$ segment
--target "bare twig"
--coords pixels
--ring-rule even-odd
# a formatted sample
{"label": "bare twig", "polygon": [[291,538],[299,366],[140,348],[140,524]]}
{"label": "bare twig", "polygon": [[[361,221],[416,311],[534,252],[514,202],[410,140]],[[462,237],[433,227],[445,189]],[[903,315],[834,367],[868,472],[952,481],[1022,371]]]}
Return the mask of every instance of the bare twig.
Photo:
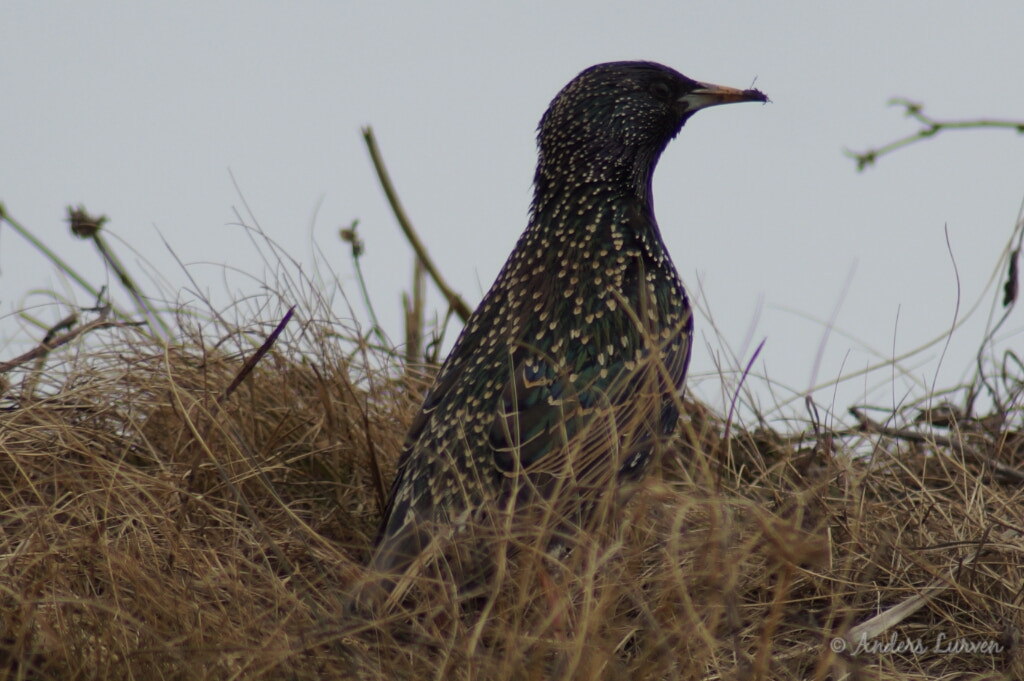
{"label": "bare twig", "polygon": [[447,285],[415,231],[402,206],[388,174],[371,127],[365,127],[362,132],[379,180],[397,220],[407,239],[430,276],[441,291],[449,305],[464,323],[468,320],[471,310],[464,300]]}
{"label": "bare twig", "polygon": [[896,98],[889,101],[888,105],[905,107],[905,115],[919,121],[922,126],[917,132],[879,147],[861,152],[855,152],[847,149],[843,153],[856,161],[858,171],[862,171],[867,167],[873,165],[879,157],[901,148],[933,136],[944,130],[951,129],[1006,128],[1015,130],[1024,135],[1024,121],[1016,121],[993,119],[983,119],[960,121],[942,121],[931,118],[923,113],[923,104],[900,98]]}
{"label": "bare twig", "polygon": [[123,325],[122,323],[107,320],[104,316],[61,335],[53,337],[53,333],[62,328],[68,328],[74,324],[77,319],[70,317],[63,320],[53,327],[47,335],[47,340],[43,341],[33,349],[11,360],[0,362],[0,374],[5,373],[22,365],[44,356],[53,350],[75,340],[86,333],[100,329]]}
{"label": "bare twig", "polygon": [[968,414],[973,408],[974,400],[978,394],[975,388],[983,385],[995,402],[999,411],[1005,411],[1004,401],[1008,397],[1001,394],[997,383],[991,381],[985,370],[985,359],[994,348],[996,335],[1003,326],[1015,306],[1018,295],[1018,268],[1017,263],[1024,241],[1024,203],[1022,203],[1009,241],[1004,252],[1006,279],[1003,287],[1002,312],[993,322],[994,306],[984,338],[977,353],[975,382],[968,399]]}
{"label": "bare twig", "polygon": [[904,441],[923,443],[959,454],[986,467],[1003,480],[1019,484],[1024,483],[1024,474],[1008,465],[982,454],[977,448],[966,443],[962,437],[947,437],[932,433],[924,433],[914,429],[890,427],[875,422],[860,408],[850,408],[850,412],[859,422],[862,430]]}

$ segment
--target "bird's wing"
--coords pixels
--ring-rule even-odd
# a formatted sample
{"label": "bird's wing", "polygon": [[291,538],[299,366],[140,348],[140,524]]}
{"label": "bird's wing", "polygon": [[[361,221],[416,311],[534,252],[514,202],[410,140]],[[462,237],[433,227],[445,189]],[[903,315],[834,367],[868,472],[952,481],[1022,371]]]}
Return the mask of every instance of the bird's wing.
{"label": "bird's wing", "polygon": [[558,370],[554,361],[534,349],[523,347],[510,351],[510,373],[489,431],[489,442],[496,466],[509,477],[524,473],[531,478],[558,478],[567,474],[583,486],[606,484],[616,470],[622,475],[640,471],[653,450],[674,426],[678,412],[675,396],[681,388],[689,358],[691,321],[689,315],[668,338],[647,343],[644,351],[609,359],[604,366],[579,352],[577,366]]}
{"label": "bird's wing", "polygon": [[460,372],[451,370],[442,370],[431,387],[420,410],[410,425],[399,460],[395,477],[392,482],[377,539],[378,543],[389,530],[393,517],[404,515],[409,507],[415,505],[417,495],[423,492],[419,490],[402,490],[402,486],[410,486],[407,478],[410,473],[409,468],[413,465],[423,465],[424,461],[417,461],[414,455],[415,445],[422,435],[432,416],[456,382]]}
{"label": "bird's wing", "polygon": [[[382,549],[377,555],[389,553],[382,544],[386,540],[395,545],[403,543],[402,539],[395,539],[394,534],[403,535],[409,532],[408,525],[420,524],[446,509],[434,508],[436,491],[432,486],[459,474],[456,467],[459,459],[456,452],[447,452],[448,456],[434,449],[439,443],[431,441],[430,430],[438,425],[435,420],[451,420],[465,394],[474,392],[474,386],[466,386],[467,366],[476,359],[476,355],[460,353],[460,347],[483,348],[483,340],[492,324],[493,310],[484,302],[474,317],[484,314],[485,320],[474,319],[459,338],[428,392],[420,409],[408,430],[375,542]],[[443,445],[449,447],[457,446],[453,440]]]}

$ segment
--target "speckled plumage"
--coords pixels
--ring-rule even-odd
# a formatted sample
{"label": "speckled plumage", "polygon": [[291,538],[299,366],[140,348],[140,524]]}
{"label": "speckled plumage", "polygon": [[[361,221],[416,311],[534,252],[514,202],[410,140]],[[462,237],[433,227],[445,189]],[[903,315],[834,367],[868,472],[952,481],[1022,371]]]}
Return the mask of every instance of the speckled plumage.
{"label": "speckled plumage", "polygon": [[539,124],[539,160],[529,224],[489,292],[473,314],[440,371],[410,429],[387,506],[371,568],[390,574],[404,571],[440,529],[450,533],[472,522],[494,522],[494,515],[512,513],[513,522],[531,503],[550,503],[559,524],[569,527],[587,523],[600,501],[624,483],[637,480],[675,426],[692,340],[692,317],[684,288],[664,245],[652,208],[651,178],[660,154],[696,109],[733,101],[766,101],[764,94],[700,84],[666,67],[645,61],[596,65],[582,72],[557,95]]}

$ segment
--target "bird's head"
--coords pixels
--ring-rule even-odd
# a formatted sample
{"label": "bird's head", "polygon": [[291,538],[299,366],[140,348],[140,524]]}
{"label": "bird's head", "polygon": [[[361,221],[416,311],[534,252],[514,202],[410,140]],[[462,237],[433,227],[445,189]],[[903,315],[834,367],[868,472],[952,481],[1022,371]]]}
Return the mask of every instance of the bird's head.
{"label": "bird's head", "polygon": [[607,173],[618,177],[604,179],[632,180],[647,185],[659,156],[669,142],[696,111],[715,105],[748,101],[768,102],[766,95],[757,90],[741,90],[695,81],[666,66],[650,62],[614,62],[597,65],[584,70],[557,95],[542,118],[538,130],[539,163],[537,173],[538,199],[546,182],[590,176],[600,180],[600,174]]}

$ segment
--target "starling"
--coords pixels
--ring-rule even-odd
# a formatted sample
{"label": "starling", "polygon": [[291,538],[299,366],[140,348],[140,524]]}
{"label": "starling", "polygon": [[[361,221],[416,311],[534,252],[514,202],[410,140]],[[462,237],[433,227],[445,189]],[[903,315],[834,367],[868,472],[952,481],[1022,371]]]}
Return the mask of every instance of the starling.
{"label": "starling", "polygon": [[396,579],[440,536],[454,543],[472,526],[523,527],[547,522],[551,528],[549,548],[568,545],[572,534],[621,502],[622,490],[635,484],[674,430],[692,343],[692,314],[684,288],[662,240],[652,207],[652,175],[662,151],[696,110],[720,104],[768,100],[761,91],[733,89],[694,81],[667,67],[649,61],[599,64],[583,71],[554,98],[538,127],[539,158],[528,225],[496,280],[468,322],[438,374],[409,430],[379,533],[370,570]]}

